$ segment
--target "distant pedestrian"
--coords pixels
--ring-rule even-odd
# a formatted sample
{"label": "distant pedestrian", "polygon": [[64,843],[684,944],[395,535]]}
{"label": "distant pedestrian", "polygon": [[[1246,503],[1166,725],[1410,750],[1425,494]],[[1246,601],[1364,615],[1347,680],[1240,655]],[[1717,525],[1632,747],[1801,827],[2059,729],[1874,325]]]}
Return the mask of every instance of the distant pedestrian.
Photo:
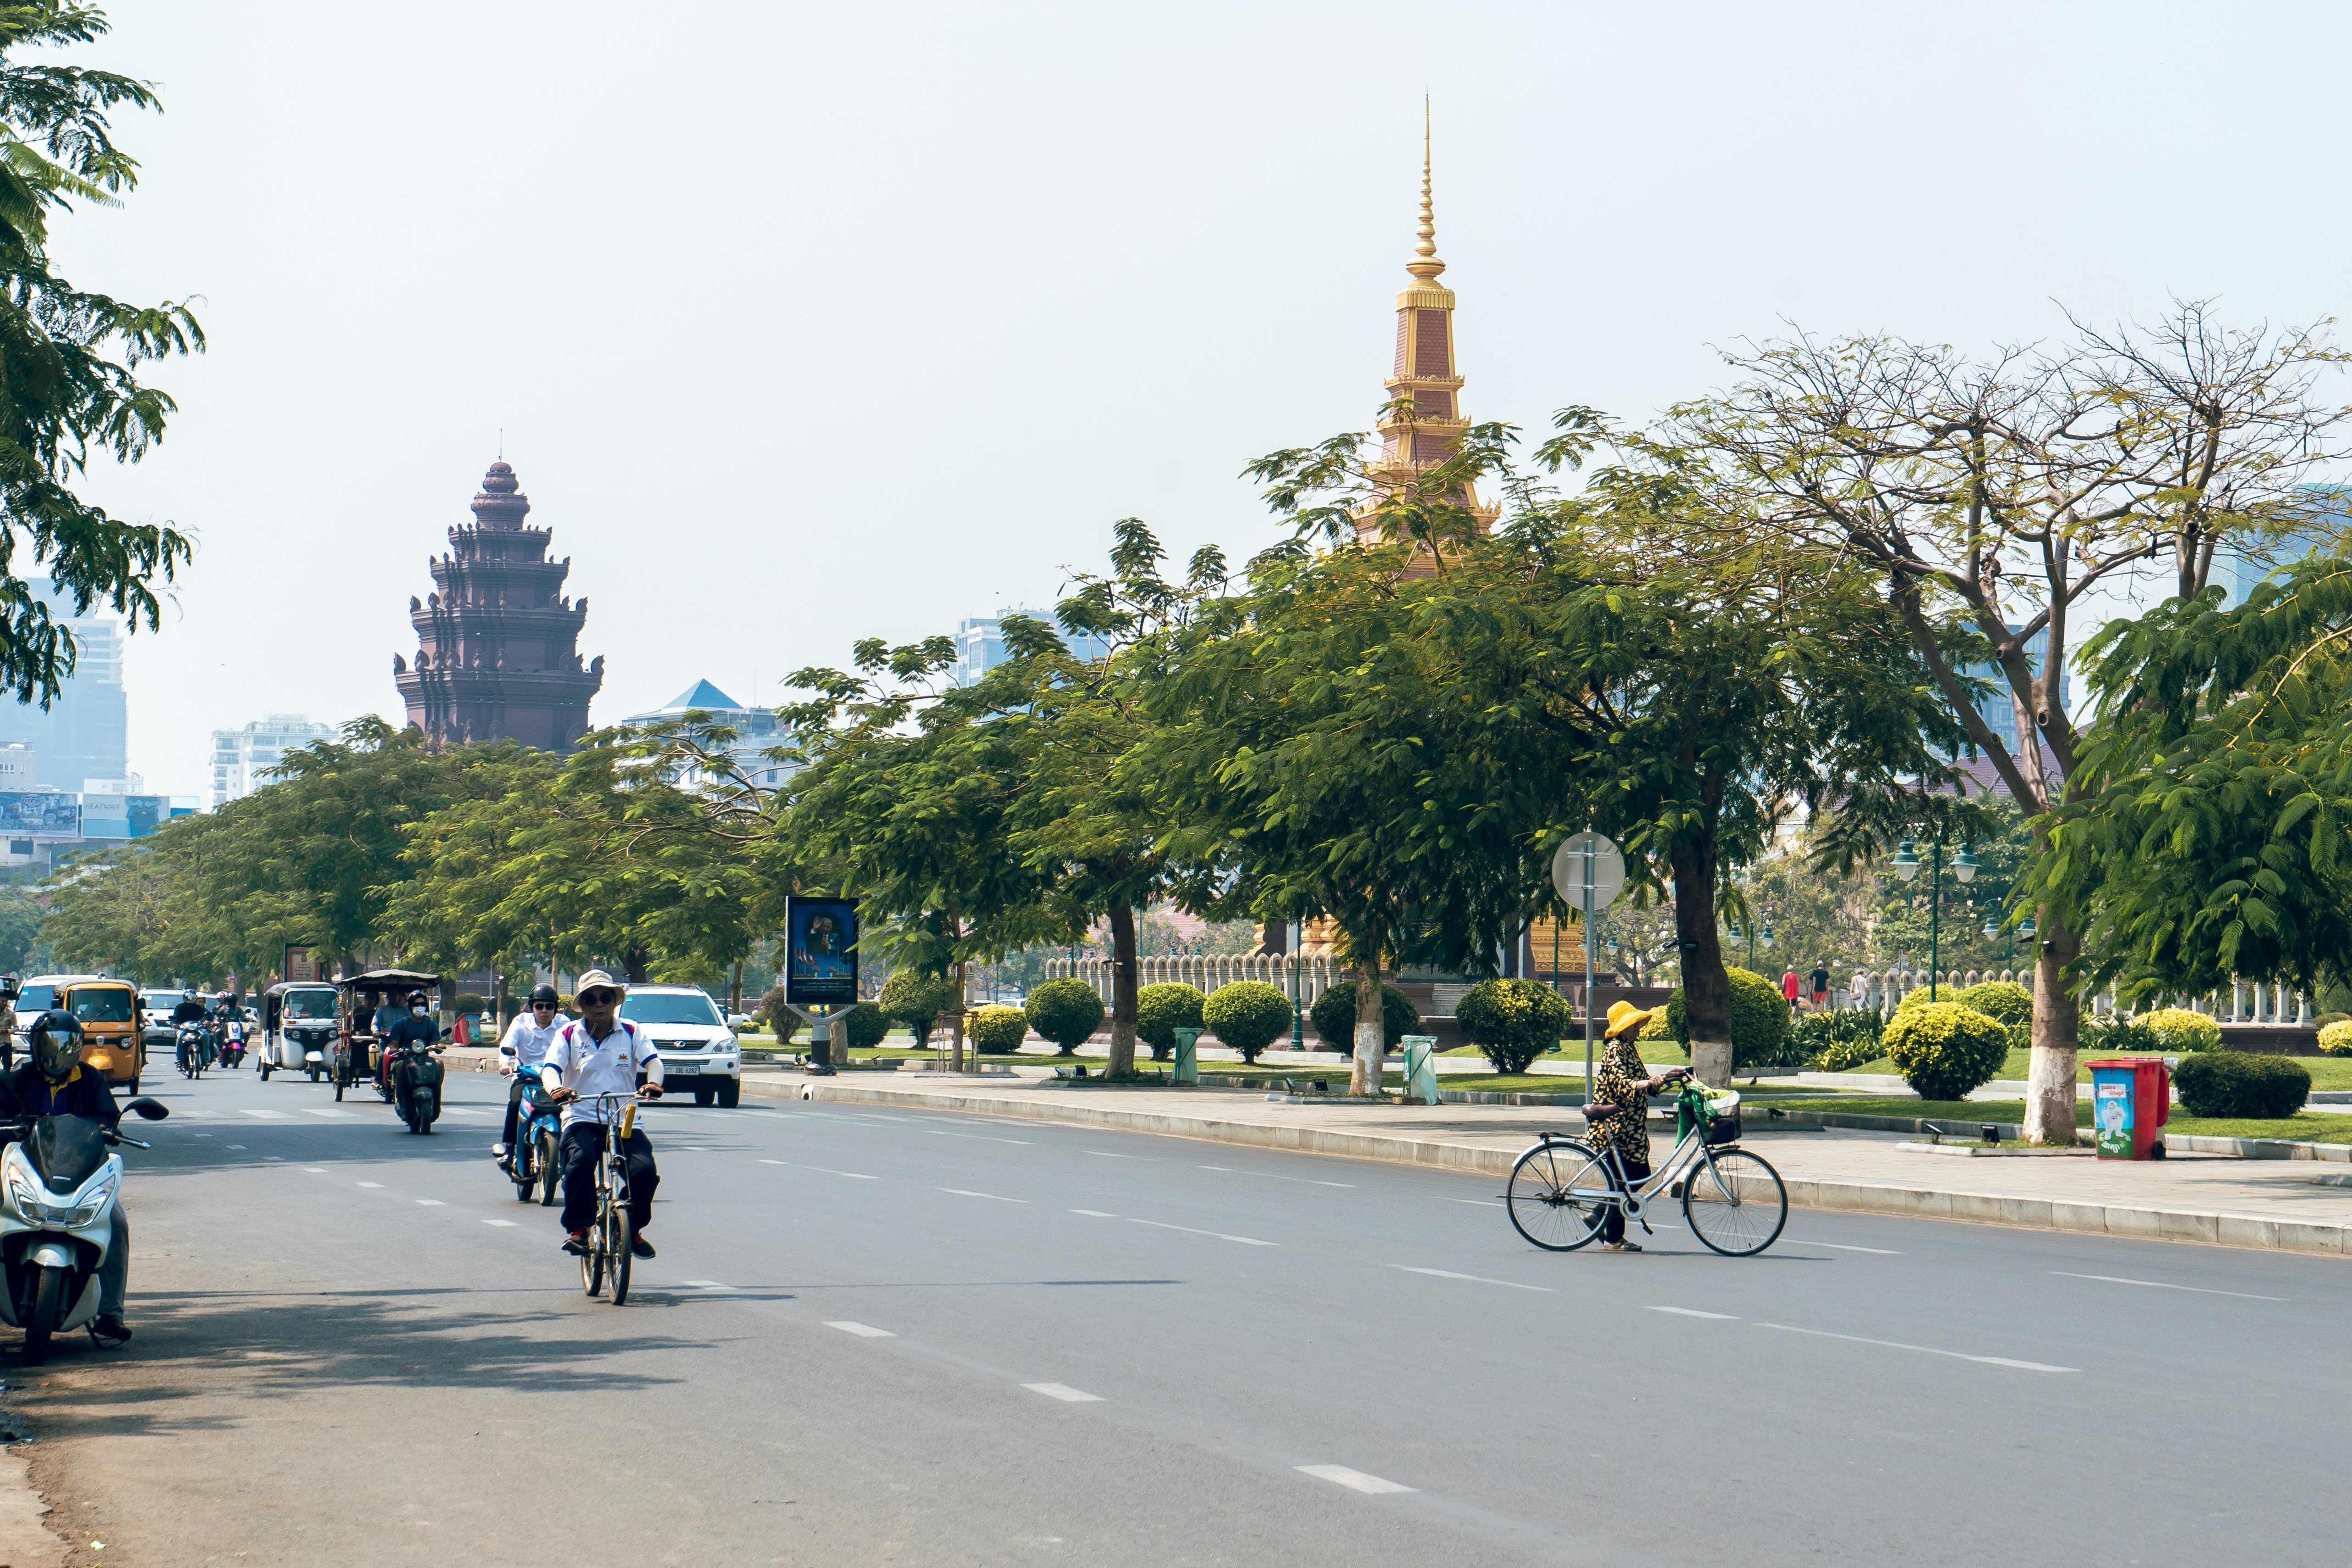
{"label": "distant pedestrian", "polygon": [[1792,1013],[1798,1009],[1801,997],[1800,979],[1796,972],[1791,968],[1784,972],[1781,989],[1785,1001]]}
{"label": "distant pedestrian", "polygon": [[1824,962],[1819,963],[1810,977],[1811,980],[1812,1005],[1817,1010],[1827,1006],[1831,979],[1831,975]]}

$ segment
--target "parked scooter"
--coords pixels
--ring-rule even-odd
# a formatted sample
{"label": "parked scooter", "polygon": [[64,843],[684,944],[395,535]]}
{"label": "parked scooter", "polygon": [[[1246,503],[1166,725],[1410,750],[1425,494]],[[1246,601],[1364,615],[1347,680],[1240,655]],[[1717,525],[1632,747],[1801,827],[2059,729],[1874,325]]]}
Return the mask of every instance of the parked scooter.
{"label": "parked scooter", "polygon": [[541,1204],[544,1207],[557,1203],[561,1178],[558,1153],[561,1139],[560,1111],[542,1084],[539,1068],[526,1065],[518,1067],[515,1073],[522,1084],[522,1116],[519,1119],[517,1138],[501,1166],[516,1186],[518,1201],[530,1202],[536,1186],[541,1189]]}
{"label": "parked scooter", "polygon": [[435,1047],[421,1040],[408,1040],[393,1047],[394,1056],[391,1067],[395,1111],[414,1134],[429,1134],[441,1111],[444,1070]]}
{"label": "parked scooter", "polygon": [[[46,1358],[53,1335],[86,1326],[96,1317],[100,1291],[100,1275],[110,1244],[123,1166],[110,1145],[152,1146],[84,1117],[58,1114],[0,1124],[0,1135],[13,1140],[0,1155],[0,1319],[25,1331],[25,1364],[37,1365]],[[161,1103],[139,1096],[123,1107],[145,1120],[160,1120],[170,1113]]]}

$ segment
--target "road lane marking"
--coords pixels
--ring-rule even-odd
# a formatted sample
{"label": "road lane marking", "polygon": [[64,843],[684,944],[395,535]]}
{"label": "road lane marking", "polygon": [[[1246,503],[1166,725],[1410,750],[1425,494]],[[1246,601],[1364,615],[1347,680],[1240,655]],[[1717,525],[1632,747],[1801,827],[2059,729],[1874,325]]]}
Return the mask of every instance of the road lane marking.
{"label": "road lane marking", "polygon": [[442,1200],[424,1199],[414,1200],[420,1206],[432,1207],[439,1207],[446,1206]]}
{"label": "road lane marking", "polygon": [[306,1113],[324,1118],[336,1119],[359,1119],[358,1113],[331,1107],[311,1107],[306,1108]]}
{"label": "road lane marking", "polygon": [[383,1184],[362,1181],[354,1184],[364,1188],[381,1188]]}
{"label": "road lane marking", "polygon": [[292,1113],[273,1109],[260,1109],[242,1108],[242,1114],[263,1119],[291,1119]]}
{"label": "road lane marking", "polygon": [[1930,1354],[1985,1364],[2050,1373],[2076,1373],[2078,1369],[2010,1358],[1973,1354],[1911,1344],[1761,1322],[1758,1326],[1816,1337],[1824,1337]]}
{"label": "road lane marking", "polygon": [[1645,1310],[1697,1319],[1717,1321],[1738,1321],[1734,1315],[1669,1306],[1657,1306],[1652,1305]]}
{"label": "road lane marking", "polygon": [[1089,1402],[1103,1402],[1103,1397],[1081,1391],[1061,1383],[1031,1383],[1021,1385],[1024,1388],[1060,1401],[1072,1403]]}
{"label": "road lane marking", "polygon": [[768,1165],[809,1170],[853,1179],[868,1180],[883,1179],[876,1176],[836,1170],[826,1167],[818,1167],[761,1157],[758,1162]]}
{"label": "road lane marking", "polygon": [[1832,1249],[1886,1256],[1904,1256],[1899,1250],[1808,1240],[1789,1238],[1790,1244],[1813,1246]]}
{"label": "road lane marking", "polygon": [[1484,1200],[1475,1200],[1454,1198],[1444,1198],[1443,1201],[1449,1201],[1470,1206],[1498,1208],[1507,1207],[1501,1203]]}
{"label": "road lane marking", "polygon": [[1107,1157],[1127,1159],[1144,1159],[1144,1156],[1093,1150],[1085,1150],[1080,1153],[1097,1157]]}
{"label": "road lane marking", "polygon": [[1546,1293],[1554,1293],[1551,1288],[1530,1285],[1442,1270],[1400,1265],[1390,1265],[1399,1270],[1444,1279],[1498,1285]]}
{"label": "road lane marking", "polygon": [[226,1145],[226,1148],[235,1152],[244,1152],[247,1150],[247,1145]]}
{"label": "road lane marking", "polygon": [[2272,1296],[2116,1277],[2091,1275],[2053,1270],[2053,1275],[2102,1282],[2118,1283],[2147,1288],[2157,1288],[2283,1303],[2290,1299]]}
{"label": "road lane marking", "polygon": [[491,1218],[481,1221],[488,1226],[501,1228],[517,1228],[520,1223],[511,1220]]}
{"label": "road lane marking", "polygon": [[1211,1237],[1246,1245],[1267,1247],[1277,1246],[1276,1242],[1194,1228],[1130,1218],[1128,1222]]}
{"label": "road lane marking", "polygon": [[327,1167],[302,1167],[307,1174],[328,1174]]}
{"label": "road lane marking", "polygon": [[1209,1166],[1200,1166],[1200,1169],[1225,1174],[1243,1174],[1267,1179],[1277,1179],[1307,1185],[1315,1185],[1352,1189],[1354,1185],[1311,1178],[1303,1178],[1272,1173],[1256,1172]]}
{"label": "road lane marking", "polygon": [[724,1292],[732,1291],[734,1287],[719,1281],[709,1280],[689,1280],[682,1281],[685,1285],[709,1291]]}
{"label": "road lane marking", "polygon": [[271,1155],[265,1155],[265,1162],[284,1163],[284,1156]]}
{"label": "road lane marking", "polygon": [[851,1321],[831,1321],[824,1325],[860,1337],[897,1337],[894,1333]]}
{"label": "road lane marking", "polygon": [[1027,1141],[948,1131],[944,1129],[929,1129],[932,1135],[946,1135],[971,1139],[977,1141],[992,1141],[1025,1146],[1034,1146]]}
{"label": "road lane marking", "polygon": [[1074,1214],[1097,1218],[1119,1218],[1118,1215],[1103,1211],[1078,1208],[1075,1208],[1068,1211]]}
{"label": "road lane marking", "polygon": [[965,1196],[1018,1204],[1025,1204],[1031,1201],[964,1189],[939,1188],[941,1192],[958,1196]]}
{"label": "road lane marking", "polygon": [[1294,1467],[1299,1473],[1333,1482],[1364,1493],[1376,1495],[1413,1492],[1418,1490],[1343,1466],[1326,1464]]}

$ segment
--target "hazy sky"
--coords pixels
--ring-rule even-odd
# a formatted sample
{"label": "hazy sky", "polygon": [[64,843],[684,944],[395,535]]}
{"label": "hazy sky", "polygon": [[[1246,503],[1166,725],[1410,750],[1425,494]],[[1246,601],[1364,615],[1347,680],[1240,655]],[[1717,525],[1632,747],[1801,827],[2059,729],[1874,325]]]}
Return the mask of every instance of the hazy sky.
{"label": "hazy sky", "polygon": [[1636,417],[1718,383],[1714,346],[1782,329],[1880,329],[1970,346],[2060,332],[2056,300],[2095,319],[2160,312],[2168,296],[2219,296],[2231,320],[2308,321],[2343,304],[2348,10],[2333,5],[821,5],[416,0],[400,7],[114,0],[115,33],[88,57],[158,84],[168,111],[121,125],[146,180],[128,207],[66,219],[58,251],[74,281],[128,298],[198,297],[212,351],[158,375],[184,406],[161,450],[95,487],[127,517],[173,519],[201,540],[162,631],[129,651],[131,763],[157,789],[204,791],[208,731],[277,712],[399,715],[391,657],[415,651],[405,612],[500,442],[591,607],[580,648],[608,659],[595,719],[617,720],[708,676],[740,700],[775,702],[792,668],[845,662],[853,638],[924,636],[1012,601],[1050,604],[1067,568],[1100,560],[1113,519],[1143,516],[1179,555],[1213,538],[1238,557],[1276,537],[1241,467],[1264,452],[1369,425],[1381,398],[1418,193],[1422,94],[1434,98],[1438,242],[1455,290],[1465,412],[1535,429],[1569,402]]}

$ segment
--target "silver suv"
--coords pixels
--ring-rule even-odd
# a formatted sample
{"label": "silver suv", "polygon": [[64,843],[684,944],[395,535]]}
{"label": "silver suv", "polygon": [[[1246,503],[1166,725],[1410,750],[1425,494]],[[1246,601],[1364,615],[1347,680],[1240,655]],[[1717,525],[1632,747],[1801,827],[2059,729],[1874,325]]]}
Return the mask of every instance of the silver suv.
{"label": "silver suv", "polygon": [[620,1015],[651,1036],[663,1061],[666,1091],[671,1093],[690,1090],[698,1105],[736,1106],[741,1091],[739,1045],[720,1009],[705,991],[694,987],[647,985],[631,987],[620,1008]]}

